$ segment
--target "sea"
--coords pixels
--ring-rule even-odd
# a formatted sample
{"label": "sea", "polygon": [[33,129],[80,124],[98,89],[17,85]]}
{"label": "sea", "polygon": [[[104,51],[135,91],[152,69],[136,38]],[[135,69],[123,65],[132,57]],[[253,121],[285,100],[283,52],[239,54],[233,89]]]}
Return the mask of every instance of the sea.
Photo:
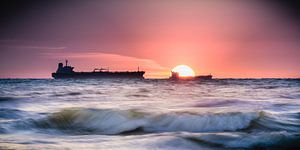
{"label": "sea", "polygon": [[26,79],[0,79],[0,149],[23,149],[38,150],[65,149],[84,150],[88,149],[121,150],[191,150],[255,149],[300,149],[300,79],[229,79],[195,80],[140,79]]}

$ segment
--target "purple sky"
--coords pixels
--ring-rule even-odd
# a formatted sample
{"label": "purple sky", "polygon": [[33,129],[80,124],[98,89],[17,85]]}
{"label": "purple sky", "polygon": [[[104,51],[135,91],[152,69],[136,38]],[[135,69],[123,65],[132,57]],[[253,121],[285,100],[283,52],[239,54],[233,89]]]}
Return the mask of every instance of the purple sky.
{"label": "purple sky", "polygon": [[174,0],[134,0],[70,1],[20,1],[5,2],[1,5],[0,44],[0,78],[28,77],[49,78],[51,73],[56,70],[57,64],[67,58],[77,71],[89,71],[96,67],[108,67],[114,70],[135,70],[139,66],[146,71],[146,77],[166,77],[171,69],[177,65],[184,64],[193,68],[197,74],[207,74],[211,73],[217,77],[300,77],[299,61],[300,57],[300,28],[298,7],[291,3],[275,1],[205,0],[188,0],[184,1]]}

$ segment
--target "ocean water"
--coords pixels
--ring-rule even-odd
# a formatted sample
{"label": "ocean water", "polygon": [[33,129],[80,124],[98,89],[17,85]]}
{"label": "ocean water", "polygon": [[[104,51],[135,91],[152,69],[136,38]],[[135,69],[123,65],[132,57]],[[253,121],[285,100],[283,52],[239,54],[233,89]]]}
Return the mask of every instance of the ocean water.
{"label": "ocean water", "polygon": [[78,80],[30,79],[0,79],[0,149],[102,149],[135,149],[139,150],[148,149],[167,149],[171,150],[194,149],[300,149],[300,79],[216,79],[209,81],[194,80],[186,81],[175,81],[158,79],[130,80],[126,79]]}

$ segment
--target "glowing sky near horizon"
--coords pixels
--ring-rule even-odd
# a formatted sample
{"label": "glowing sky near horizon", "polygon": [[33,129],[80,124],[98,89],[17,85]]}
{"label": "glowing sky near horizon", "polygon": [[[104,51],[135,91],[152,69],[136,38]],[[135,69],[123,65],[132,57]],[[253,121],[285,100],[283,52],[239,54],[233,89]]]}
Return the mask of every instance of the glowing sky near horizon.
{"label": "glowing sky near horizon", "polygon": [[162,1],[150,0],[141,1],[135,0],[91,1],[52,1],[33,2],[23,7],[17,8],[14,12],[8,11],[5,18],[1,19],[0,32],[0,77],[4,78],[25,77],[38,77],[45,78],[50,77],[51,72],[56,71],[57,63],[68,59],[77,71],[89,71],[96,67],[108,67],[112,70],[136,70],[137,66],[146,71],[146,77],[167,77],[174,66],[181,64],[189,65],[198,74],[212,74],[217,77],[238,77],[242,78],[249,77],[300,77],[299,63],[300,53],[300,33],[298,20],[279,5],[268,1],[246,1],[230,0],[226,1],[216,0],[189,0],[185,1],[169,0]]}

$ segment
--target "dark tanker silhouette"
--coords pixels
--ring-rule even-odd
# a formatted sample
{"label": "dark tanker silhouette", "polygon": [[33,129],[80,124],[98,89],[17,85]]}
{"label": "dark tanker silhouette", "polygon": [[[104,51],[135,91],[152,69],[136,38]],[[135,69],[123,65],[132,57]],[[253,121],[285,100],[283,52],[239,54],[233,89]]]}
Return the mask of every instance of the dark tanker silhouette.
{"label": "dark tanker silhouette", "polygon": [[100,68],[100,69],[97,68],[95,69],[91,72],[75,72],[73,69],[75,68],[71,66],[68,66],[68,60],[66,60],[66,63],[64,67],[63,64],[64,63],[59,63],[58,66],[57,71],[54,73],[52,73],[52,77],[56,79],[67,78],[144,78],[143,76],[145,73],[145,71],[139,71],[139,68],[138,71],[117,71],[113,72],[109,71],[109,69]]}
{"label": "dark tanker silhouette", "polygon": [[203,75],[192,77],[180,77],[178,72],[175,72],[171,71],[171,77],[168,79],[196,79],[211,80],[212,79],[212,75],[211,74],[209,75]]}

